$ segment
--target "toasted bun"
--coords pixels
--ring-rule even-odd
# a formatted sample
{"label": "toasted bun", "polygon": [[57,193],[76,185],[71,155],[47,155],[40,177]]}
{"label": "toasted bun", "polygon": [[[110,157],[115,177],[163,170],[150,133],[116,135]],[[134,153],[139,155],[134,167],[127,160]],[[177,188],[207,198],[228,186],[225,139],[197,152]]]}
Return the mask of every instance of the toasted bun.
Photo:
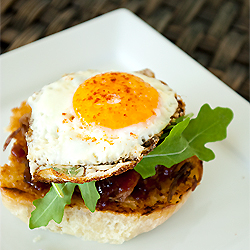
{"label": "toasted bun", "polygon": [[[73,198],[71,205],[65,207],[64,216],[61,223],[57,224],[53,221],[50,222],[46,228],[54,232],[73,235],[81,237],[86,240],[92,240],[104,243],[120,244],[142,233],[150,231],[164,222],[180,208],[186,201],[192,192],[191,188],[190,190],[184,193],[180,202],[174,205],[170,205],[162,209],[157,209],[149,214],[143,215],[139,213],[126,214],[107,211],[96,211],[92,214],[85,206],[82,200],[77,197]],[[16,216],[26,223],[28,224],[31,213],[35,207],[32,203],[33,200],[31,196],[24,192],[21,192],[15,189],[1,188],[3,204]]]}

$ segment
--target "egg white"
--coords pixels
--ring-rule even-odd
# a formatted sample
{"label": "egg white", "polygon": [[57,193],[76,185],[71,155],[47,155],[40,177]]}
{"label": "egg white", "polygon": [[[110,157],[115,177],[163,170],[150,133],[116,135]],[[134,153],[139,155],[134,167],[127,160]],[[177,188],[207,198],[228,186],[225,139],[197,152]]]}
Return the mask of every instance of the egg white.
{"label": "egg white", "polygon": [[169,122],[171,117],[175,112],[178,106],[178,103],[175,97],[175,93],[169,86],[165,85],[159,80],[137,73],[131,73],[141,78],[148,83],[158,91],[160,98],[158,107],[155,111],[157,116],[153,116],[146,121],[123,128],[114,130],[90,124],[83,125],[74,112],[72,104],[72,100],[74,93],[80,84],[90,77],[103,72],[89,70],[66,75],[57,81],[45,86],[38,92],[28,98],[28,103],[32,109],[32,113],[30,123],[30,131],[27,135],[28,151],[28,159],[30,163],[31,174],[33,174],[38,166],[50,167],[54,165],[58,166],[93,165],[97,165],[96,170],[99,164],[111,164],[117,162],[121,159],[127,159],[132,160],[137,158],[142,152],[144,148],[142,144],[154,135],[160,132]]}

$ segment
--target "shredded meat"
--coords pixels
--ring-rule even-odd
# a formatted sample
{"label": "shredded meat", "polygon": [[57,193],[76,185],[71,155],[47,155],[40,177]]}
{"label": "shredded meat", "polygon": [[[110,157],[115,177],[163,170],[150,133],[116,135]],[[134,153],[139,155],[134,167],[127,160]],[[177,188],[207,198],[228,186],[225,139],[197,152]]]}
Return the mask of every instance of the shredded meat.
{"label": "shredded meat", "polygon": [[7,139],[6,140],[3,147],[3,151],[5,151],[8,146],[13,138],[15,138],[17,134],[21,131],[21,127],[18,128],[18,129],[11,133]]}
{"label": "shredded meat", "polygon": [[[147,214],[155,208],[162,208],[168,205],[175,204],[180,201],[182,194],[191,189],[194,190],[200,181],[202,174],[202,165],[200,160],[194,156],[178,164],[174,165],[169,169],[162,165],[156,165],[156,173],[154,176],[144,179],[134,170],[130,170],[125,173],[118,176],[114,176],[98,182],[96,183],[101,197],[97,204],[97,210],[106,210],[132,213],[131,212],[139,211],[143,214]],[[128,194],[126,191],[129,185],[130,188]],[[123,200],[119,199],[122,194]]]}
{"label": "shredded meat", "polygon": [[[178,186],[182,183],[185,183],[187,180],[190,174],[193,167],[191,163],[190,162],[186,162],[186,163],[182,165],[182,166],[178,172],[175,172],[175,176],[173,176],[173,180],[170,186],[168,195],[167,200],[170,203],[172,199],[172,198],[176,191]],[[193,185],[192,186],[193,188]]]}
{"label": "shredded meat", "polygon": [[29,124],[30,115],[32,114],[28,113],[25,113],[19,120],[20,125],[16,130],[12,132],[6,140],[3,147],[3,151],[5,151],[8,146],[13,138],[16,138],[17,135],[20,131],[22,136],[25,136],[25,134],[28,130]]}
{"label": "shredded meat", "polygon": [[30,177],[28,162],[26,156],[28,151],[25,136],[25,134],[28,129],[28,123],[30,118],[31,108],[24,101],[19,108],[15,108],[12,110],[13,114],[8,130],[12,133],[7,139],[4,145],[5,150],[13,139],[15,140],[12,147],[10,156],[9,157],[10,163],[5,165],[1,167],[0,180],[2,188],[6,188],[15,189],[28,193],[34,196],[34,200],[43,197],[48,191],[50,186],[43,183],[38,183],[30,181]]}

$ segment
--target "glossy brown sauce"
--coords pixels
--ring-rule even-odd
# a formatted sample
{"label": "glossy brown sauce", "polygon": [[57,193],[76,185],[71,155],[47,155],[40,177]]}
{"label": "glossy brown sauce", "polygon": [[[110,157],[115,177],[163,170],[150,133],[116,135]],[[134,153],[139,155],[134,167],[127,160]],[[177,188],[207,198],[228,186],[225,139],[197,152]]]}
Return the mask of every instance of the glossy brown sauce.
{"label": "glossy brown sauce", "polygon": [[26,160],[26,153],[24,148],[23,150],[23,147],[19,144],[14,144],[11,150],[12,155],[14,155],[17,159],[20,162],[24,162],[22,161]]}
{"label": "glossy brown sauce", "polygon": [[97,181],[96,184],[97,189],[100,195],[100,199],[99,199],[97,204],[97,208],[101,209],[106,207],[111,202],[110,198],[114,198],[120,201],[123,201],[132,193],[140,178],[140,174],[133,170],[129,170],[124,173],[119,175],[110,177],[100,181]]}
{"label": "glossy brown sauce", "polygon": [[156,173],[154,176],[144,179],[134,170],[130,170],[122,174],[117,176],[113,176],[104,180],[96,182],[97,189],[101,197],[98,201],[97,208],[101,210],[105,209],[110,206],[112,202],[116,201],[121,202],[127,198],[130,194],[135,200],[147,199],[148,195],[149,195],[150,191],[156,188],[161,189],[161,184],[174,177],[173,174],[176,167],[175,165],[170,168],[165,168],[167,167],[161,165],[157,165],[155,169],[156,169]]}

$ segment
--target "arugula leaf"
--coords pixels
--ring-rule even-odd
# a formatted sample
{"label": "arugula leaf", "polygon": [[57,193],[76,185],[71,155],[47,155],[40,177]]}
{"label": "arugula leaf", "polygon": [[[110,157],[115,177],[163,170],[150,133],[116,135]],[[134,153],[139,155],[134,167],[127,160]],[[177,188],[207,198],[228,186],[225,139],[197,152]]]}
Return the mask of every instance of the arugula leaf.
{"label": "arugula leaf", "polygon": [[207,161],[214,160],[215,156],[212,150],[205,147],[203,145],[209,142],[221,141],[227,137],[227,127],[233,118],[233,113],[231,109],[227,108],[218,107],[213,110],[208,104],[202,106],[196,119],[192,119],[189,125],[185,131],[184,131],[183,135],[189,143],[195,152],[197,156],[200,160]]}
{"label": "arugula leaf", "polygon": [[53,183],[52,181],[52,185],[56,192],[59,197],[62,198],[64,197],[64,195],[62,191],[57,183]]}
{"label": "arugula leaf", "polygon": [[100,197],[100,196],[97,190],[95,185],[95,181],[93,181],[91,182],[82,184],[78,184],[78,186],[80,190],[82,197],[85,203],[85,204],[92,213],[93,211],[94,213],[97,202]]}
{"label": "arugula leaf", "polygon": [[[189,156],[186,157],[185,149],[189,143],[182,137],[182,133],[189,123],[190,119],[189,117],[183,121],[179,123],[171,130],[169,134],[162,143],[158,146],[149,154],[143,157],[143,159],[138,163],[134,169],[144,178],[152,176],[156,174],[155,167],[157,165],[165,165],[166,167],[170,167],[175,164],[182,161],[181,158],[188,158]],[[175,159],[176,157],[181,159]]]}
{"label": "arugula leaf", "polygon": [[197,118],[190,120],[189,117],[182,121],[172,128],[169,134],[162,143],[158,146],[149,154],[144,157],[134,169],[144,178],[145,178],[155,175],[155,165],[163,165],[166,167],[170,167],[194,155],[195,155],[201,160],[208,161],[213,160],[215,156],[212,150],[205,147],[204,145],[209,142],[219,141],[226,138],[226,129],[233,117],[233,112],[228,108],[217,107],[213,111],[208,104],[204,104],[201,108]]}
{"label": "arugula leaf", "polygon": [[65,204],[66,205],[71,203],[71,199],[76,185],[78,186],[81,192],[82,197],[86,205],[91,212],[94,212],[97,202],[100,197],[95,186],[95,181],[87,183],[81,184],[77,184],[69,182],[61,184],[53,183],[48,193],[41,199],[36,200],[32,203],[36,206],[36,209],[31,213],[31,217],[29,223],[30,229],[48,225],[49,221],[53,219],[57,224],[61,223],[64,213]]}
{"label": "arugula leaf", "polygon": [[163,131],[163,133],[160,138],[160,142],[168,136],[173,127],[174,127],[179,123],[183,121],[183,120],[187,118],[191,118],[194,114],[192,113],[190,113],[184,116],[181,116],[177,118],[172,120],[171,124],[166,127]]}
{"label": "arugula leaf", "polygon": [[64,195],[63,199],[59,197],[55,189],[51,186],[50,190],[42,199],[38,199],[33,202],[33,203],[36,207],[36,209],[31,213],[31,217],[29,223],[29,228],[32,229],[43,226],[47,226],[49,222],[49,221],[53,219],[57,224],[61,223],[63,217],[65,204],[66,205],[71,203],[71,198],[76,184],[67,182],[62,184],[57,184],[62,191]]}

